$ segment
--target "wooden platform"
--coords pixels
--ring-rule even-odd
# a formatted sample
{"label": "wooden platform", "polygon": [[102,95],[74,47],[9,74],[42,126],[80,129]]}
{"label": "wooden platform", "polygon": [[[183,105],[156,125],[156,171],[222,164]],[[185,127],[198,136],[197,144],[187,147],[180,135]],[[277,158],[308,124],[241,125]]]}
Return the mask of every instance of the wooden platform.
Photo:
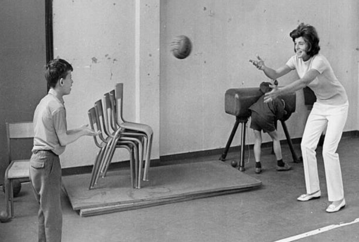
{"label": "wooden platform", "polygon": [[88,189],[90,178],[90,174],[67,176],[63,176],[63,185],[74,210],[79,211],[80,216],[90,216],[142,208],[214,196],[241,192],[261,186],[261,181],[247,175],[220,161],[211,161],[195,163],[170,165],[155,167],[151,167],[149,175],[150,182],[143,182],[142,189],[131,189],[129,170],[109,171],[107,177],[100,179],[96,188],[92,190]]}

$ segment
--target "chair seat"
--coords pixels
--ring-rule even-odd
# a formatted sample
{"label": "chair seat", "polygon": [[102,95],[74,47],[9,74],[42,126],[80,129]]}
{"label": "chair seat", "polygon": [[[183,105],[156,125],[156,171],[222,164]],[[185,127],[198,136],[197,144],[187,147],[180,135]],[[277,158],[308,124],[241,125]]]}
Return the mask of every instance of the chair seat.
{"label": "chair seat", "polygon": [[29,160],[15,160],[13,161],[12,161],[8,168],[8,179],[25,178],[29,178]]}
{"label": "chair seat", "polygon": [[141,123],[127,122],[128,121],[121,123],[120,126],[125,129],[130,130],[134,130],[146,133],[147,135],[151,135],[153,132],[151,127],[147,125]]}
{"label": "chair seat", "polygon": [[33,140],[34,135],[33,122],[17,122],[15,123],[6,123],[6,128],[8,152],[7,153],[9,158],[7,163],[9,164],[6,169],[4,176],[4,184],[3,186],[5,194],[5,205],[6,211],[1,211],[0,216],[0,222],[9,222],[14,216],[14,204],[13,197],[14,193],[13,182],[14,179],[20,179],[20,182],[25,182],[25,180],[30,180],[29,161],[30,160],[27,156],[25,160],[22,156],[22,158],[18,158],[18,160],[13,159],[12,151],[15,151],[15,147],[20,148],[19,145],[15,145],[15,143]]}

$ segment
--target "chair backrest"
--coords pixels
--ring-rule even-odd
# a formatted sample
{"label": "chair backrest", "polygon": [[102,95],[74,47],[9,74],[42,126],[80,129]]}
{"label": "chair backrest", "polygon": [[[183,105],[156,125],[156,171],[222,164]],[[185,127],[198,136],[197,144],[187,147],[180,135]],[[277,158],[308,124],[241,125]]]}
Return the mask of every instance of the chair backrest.
{"label": "chair backrest", "polygon": [[[106,138],[110,136],[108,132],[105,127],[105,121],[103,109],[102,102],[101,98],[100,100],[96,101],[95,104],[95,110],[96,118],[98,123],[98,127],[101,132],[99,136],[103,142],[107,142],[106,139]],[[102,136],[105,134],[107,137]]]}
{"label": "chair backrest", "polygon": [[117,115],[118,121],[125,122],[126,122],[123,117],[123,91],[124,87],[123,83],[117,83],[115,86],[115,97],[116,101]]}
{"label": "chair backrest", "polygon": [[117,104],[115,96],[115,90],[111,90],[109,93],[110,102],[111,106],[112,116],[111,121],[112,129],[116,130],[117,127],[120,127],[120,123],[119,125],[117,114],[118,116],[117,108]]}
{"label": "chair backrest", "polygon": [[[110,93],[105,93],[103,99],[104,116],[105,122],[105,127],[109,133],[116,133],[117,129],[114,124],[113,103],[112,105],[112,103],[110,95]],[[112,132],[110,130],[111,127],[112,131]]]}
{"label": "chair backrest", "polygon": [[[96,112],[95,107],[92,107],[88,112],[89,121],[91,129],[95,131],[95,132],[100,131],[98,120],[96,116]],[[95,143],[97,147],[101,148],[101,145],[99,141],[98,140],[97,136],[93,136]],[[101,132],[99,135],[100,136],[102,136]]]}
{"label": "chair backrest", "polygon": [[12,159],[12,157],[11,150],[12,140],[19,139],[33,139],[34,135],[34,133],[33,122],[18,122],[16,123],[6,123],[7,141],[8,147],[8,151],[9,163]]}

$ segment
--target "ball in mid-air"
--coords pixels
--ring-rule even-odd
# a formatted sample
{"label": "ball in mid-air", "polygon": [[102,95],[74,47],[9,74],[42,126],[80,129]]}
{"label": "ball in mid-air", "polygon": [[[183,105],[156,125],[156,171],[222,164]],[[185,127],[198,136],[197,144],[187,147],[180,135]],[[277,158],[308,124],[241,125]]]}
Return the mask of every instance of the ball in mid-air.
{"label": "ball in mid-air", "polygon": [[171,50],[174,56],[179,59],[184,59],[190,55],[192,49],[192,45],[191,40],[186,36],[183,35],[175,37],[171,44]]}

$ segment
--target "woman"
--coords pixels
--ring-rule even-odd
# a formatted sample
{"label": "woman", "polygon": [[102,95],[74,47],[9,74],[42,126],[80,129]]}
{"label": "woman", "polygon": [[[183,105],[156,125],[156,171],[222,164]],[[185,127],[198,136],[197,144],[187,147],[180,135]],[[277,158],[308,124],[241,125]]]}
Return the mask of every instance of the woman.
{"label": "woman", "polygon": [[295,55],[291,57],[285,65],[275,70],[266,66],[261,58],[257,55],[258,61],[250,60],[256,67],[264,72],[266,76],[274,80],[296,69],[299,79],[286,86],[278,88],[273,85],[273,90],[265,95],[265,102],[272,100],[281,95],[297,91],[307,86],[312,89],[315,94],[317,99],[308,118],[303,135],[301,145],[305,177],[306,193],[297,198],[298,201],[307,201],[321,197],[316,155],[315,151],[320,137],[323,132],[327,127],[322,151],[326,176],[328,195],[328,199],[331,203],[326,210],[329,213],[336,212],[345,207],[345,204],[342,176],[339,157],[336,151],[346,122],[349,105],[346,91],[336,77],[327,59],[319,53],[320,48],[319,43],[319,39],[315,27],[301,23],[295,30],[290,33],[290,37],[293,39]]}

